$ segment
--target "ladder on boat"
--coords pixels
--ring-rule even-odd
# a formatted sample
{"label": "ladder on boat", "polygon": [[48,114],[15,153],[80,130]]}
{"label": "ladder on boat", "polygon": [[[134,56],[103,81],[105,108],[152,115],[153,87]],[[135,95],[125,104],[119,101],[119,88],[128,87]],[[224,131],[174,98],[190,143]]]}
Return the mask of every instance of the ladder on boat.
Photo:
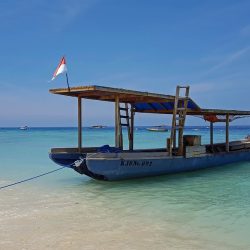
{"label": "ladder on boat", "polygon": [[119,107],[119,112],[118,116],[119,124],[119,146],[122,150],[123,148],[123,127],[126,127],[127,129],[129,145],[129,150],[133,150],[133,127],[134,117],[133,108],[131,104],[130,111],[132,112],[129,112],[129,110],[128,103],[124,103],[123,107],[121,103],[120,102]]}
{"label": "ladder on boat", "polygon": [[[177,86],[176,91],[175,100],[174,104],[172,122],[171,134],[170,141],[169,154],[171,157],[173,153],[173,149],[176,149],[176,135],[178,130],[178,155],[183,155],[183,133],[185,124],[187,109],[189,97],[189,86]],[[181,89],[184,89],[184,96],[181,96]]]}

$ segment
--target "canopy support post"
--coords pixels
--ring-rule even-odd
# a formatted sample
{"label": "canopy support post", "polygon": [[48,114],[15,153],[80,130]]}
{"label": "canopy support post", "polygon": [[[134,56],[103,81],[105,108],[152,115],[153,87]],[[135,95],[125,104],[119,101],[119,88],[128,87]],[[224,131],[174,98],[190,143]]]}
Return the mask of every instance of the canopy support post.
{"label": "canopy support post", "polygon": [[117,95],[115,98],[115,147],[119,148],[122,147],[121,142],[122,142],[121,139],[122,139],[121,136],[121,132],[120,115],[119,97]]}
{"label": "canopy support post", "polygon": [[212,149],[213,152],[213,122],[210,122],[210,145]]}
{"label": "canopy support post", "polygon": [[133,106],[131,104],[130,117],[130,129],[129,144],[129,150],[132,151],[133,151],[134,145],[134,114],[135,114],[133,110]]}
{"label": "canopy support post", "polygon": [[229,114],[227,114],[226,117],[226,152],[229,152]]}
{"label": "canopy support post", "polygon": [[81,97],[78,96],[78,149],[79,153],[81,152],[82,144],[82,106]]}

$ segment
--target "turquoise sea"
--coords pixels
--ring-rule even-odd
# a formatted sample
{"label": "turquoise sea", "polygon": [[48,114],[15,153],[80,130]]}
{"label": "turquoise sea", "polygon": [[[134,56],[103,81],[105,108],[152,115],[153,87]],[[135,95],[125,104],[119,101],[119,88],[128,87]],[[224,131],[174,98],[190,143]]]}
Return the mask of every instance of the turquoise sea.
{"label": "turquoise sea", "polygon": [[[0,191],[0,249],[155,249],[250,249],[250,161],[211,169],[181,174],[116,182],[107,182],[97,181],[81,175],[68,168],[37,179],[1,190]],[[77,128],[30,128],[25,131],[14,128],[0,128],[0,186],[4,185],[52,170],[59,167],[49,159],[48,153],[51,147],[75,147],[77,143]],[[135,131],[135,148],[165,147],[169,132],[162,133],[150,132],[139,126]],[[83,146],[101,146],[105,144],[114,145],[114,128],[97,129],[83,128]],[[250,127],[230,127],[230,140],[239,140],[250,134]],[[185,134],[197,134],[202,135],[202,143],[209,143],[209,127],[190,127],[185,130]],[[225,127],[216,127],[214,134],[216,143],[225,141]]]}

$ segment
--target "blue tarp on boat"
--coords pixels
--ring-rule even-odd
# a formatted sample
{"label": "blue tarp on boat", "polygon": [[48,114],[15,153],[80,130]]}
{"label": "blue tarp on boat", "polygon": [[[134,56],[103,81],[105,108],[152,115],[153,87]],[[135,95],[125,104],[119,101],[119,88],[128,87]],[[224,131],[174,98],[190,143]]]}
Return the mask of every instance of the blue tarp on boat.
{"label": "blue tarp on boat", "polygon": [[[143,112],[151,110],[156,111],[162,111],[166,110],[168,111],[172,111],[174,107],[174,102],[172,101],[168,101],[170,102],[160,102],[162,103],[154,102],[150,103],[146,102],[140,102],[136,103],[133,105],[135,109],[136,112]],[[189,110],[196,111],[200,110],[200,108],[190,99],[189,98],[187,107]],[[179,105],[180,107],[184,104],[183,103],[181,100]]]}

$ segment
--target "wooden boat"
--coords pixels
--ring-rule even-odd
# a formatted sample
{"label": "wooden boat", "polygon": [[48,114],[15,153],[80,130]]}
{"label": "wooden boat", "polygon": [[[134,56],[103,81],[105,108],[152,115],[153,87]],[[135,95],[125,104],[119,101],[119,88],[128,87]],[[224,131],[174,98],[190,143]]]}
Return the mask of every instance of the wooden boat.
{"label": "wooden boat", "polygon": [[[223,165],[230,163],[250,160],[250,141],[248,140],[229,142],[229,124],[235,119],[250,115],[250,111],[225,110],[217,109],[204,109],[199,107],[189,96],[189,86],[177,86],[175,95],[167,95],[114,88],[98,86],[83,86],[66,89],[51,89],[50,93],[74,97],[78,99],[78,146],[75,148],[52,148],[50,154],[50,158],[59,165],[66,166],[73,169],[79,173],[84,174],[95,179],[112,181],[139,177],[160,175],[201,169]],[[113,146],[108,145],[92,147],[82,147],[82,99],[87,99],[114,102],[115,124],[115,141]],[[134,116],[138,113],[151,113],[172,116],[172,123],[170,136],[166,140],[166,146],[156,149],[134,149]],[[210,122],[210,143],[207,145],[201,145],[201,136],[197,135],[184,135],[185,120],[188,115],[196,116]],[[226,124],[225,135],[225,143],[213,144],[213,125],[217,122],[222,122]],[[127,127],[129,147],[126,150],[123,145],[123,127]]]}
{"label": "wooden boat", "polygon": [[166,132],[169,130],[164,126],[156,126],[152,127],[146,128],[148,131],[155,132]]}

